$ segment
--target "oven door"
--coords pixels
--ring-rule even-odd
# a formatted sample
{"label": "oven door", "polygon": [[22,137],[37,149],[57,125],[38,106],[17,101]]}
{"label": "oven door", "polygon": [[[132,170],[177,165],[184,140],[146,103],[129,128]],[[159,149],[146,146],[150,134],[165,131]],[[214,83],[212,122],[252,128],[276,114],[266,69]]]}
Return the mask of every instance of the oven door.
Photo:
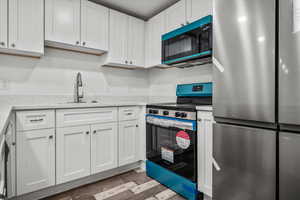
{"label": "oven door", "polygon": [[146,136],[147,144],[147,159],[173,172],[194,182],[196,182],[196,178],[197,176],[196,171],[197,167],[196,160],[196,152],[197,146],[196,131],[196,122],[189,120],[180,120],[164,117],[160,117],[156,116],[148,115],[146,120],[147,122],[147,138]]}

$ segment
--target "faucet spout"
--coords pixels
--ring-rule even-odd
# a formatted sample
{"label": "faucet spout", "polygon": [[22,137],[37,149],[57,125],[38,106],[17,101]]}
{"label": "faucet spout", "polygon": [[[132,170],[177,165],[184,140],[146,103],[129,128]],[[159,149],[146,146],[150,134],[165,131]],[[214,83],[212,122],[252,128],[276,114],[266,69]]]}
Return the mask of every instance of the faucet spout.
{"label": "faucet spout", "polygon": [[78,72],[76,77],[75,90],[75,102],[78,103],[82,102],[83,96],[84,98],[83,86],[82,77],[80,72]]}

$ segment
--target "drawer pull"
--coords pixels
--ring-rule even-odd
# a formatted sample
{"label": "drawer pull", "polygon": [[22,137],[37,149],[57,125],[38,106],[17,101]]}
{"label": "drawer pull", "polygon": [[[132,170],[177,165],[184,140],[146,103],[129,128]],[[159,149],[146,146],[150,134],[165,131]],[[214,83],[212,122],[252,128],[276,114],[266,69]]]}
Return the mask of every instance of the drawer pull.
{"label": "drawer pull", "polygon": [[87,136],[90,132],[88,131],[86,132]]}
{"label": "drawer pull", "polygon": [[40,119],[33,119],[29,121],[31,122],[41,122],[45,119],[42,118]]}
{"label": "drawer pull", "polygon": [[51,135],[50,134],[49,139],[53,139],[53,135]]}
{"label": "drawer pull", "polygon": [[128,116],[133,115],[133,113],[127,113],[124,115]]}
{"label": "drawer pull", "polygon": [[95,130],[92,132],[95,134],[98,132]]}

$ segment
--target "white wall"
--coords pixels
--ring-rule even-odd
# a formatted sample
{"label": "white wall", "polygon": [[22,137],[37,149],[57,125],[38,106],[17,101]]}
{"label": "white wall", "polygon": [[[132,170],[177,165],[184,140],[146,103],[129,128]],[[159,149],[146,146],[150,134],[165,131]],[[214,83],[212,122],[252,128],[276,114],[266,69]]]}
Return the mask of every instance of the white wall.
{"label": "white wall", "polygon": [[0,95],[72,95],[73,93],[74,83],[77,72],[81,72],[85,88],[86,95],[139,96],[143,96],[148,95],[148,76],[147,71],[141,70],[130,70],[114,69],[101,67],[101,58],[97,56],[58,50],[54,49],[45,49],[45,56],[40,59],[27,58],[14,56],[0,55]]}
{"label": "white wall", "polygon": [[171,69],[132,70],[115,69],[111,68],[101,67],[101,57],[97,56],[46,48],[45,51],[45,56],[40,59],[27,58],[15,56],[0,55],[0,95],[73,95],[75,78],[77,72],[81,72],[83,77],[83,81],[85,85],[85,96],[125,96],[164,97],[160,100],[171,98],[174,99],[177,84],[199,82],[206,82],[212,80],[212,72],[211,65],[206,65],[184,69],[179,69],[175,68]]}
{"label": "white wall", "polygon": [[164,69],[152,69],[149,73],[149,95],[152,97],[160,96],[163,97],[176,97],[176,85],[179,84],[191,83],[202,82],[208,82],[212,81],[212,68],[211,64],[207,64],[209,65],[204,65],[195,67],[182,69],[178,68]]}

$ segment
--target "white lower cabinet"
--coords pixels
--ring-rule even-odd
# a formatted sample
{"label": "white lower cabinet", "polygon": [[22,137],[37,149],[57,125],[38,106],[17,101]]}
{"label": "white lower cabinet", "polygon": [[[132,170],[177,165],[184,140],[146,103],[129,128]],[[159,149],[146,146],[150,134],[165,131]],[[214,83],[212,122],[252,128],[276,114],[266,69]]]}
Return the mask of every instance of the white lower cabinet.
{"label": "white lower cabinet", "polygon": [[212,197],[212,164],[213,136],[213,122],[214,124],[213,116],[212,112],[206,112],[202,111],[204,112],[198,112],[198,134],[197,132],[198,144],[198,190],[208,196]]}
{"label": "white lower cabinet", "polygon": [[44,129],[42,130],[34,130],[21,132],[17,132],[17,195],[24,194],[51,186],[55,184],[55,129]]}
{"label": "white lower cabinet", "polygon": [[118,166],[118,131],[118,127],[117,123],[109,123],[107,124],[102,124],[92,125],[91,128],[92,132],[91,141],[91,168],[92,174],[98,173],[107,170],[115,168]]}
{"label": "white lower cabinet", "polygon": [[91,141],[90,132],[90,125],[84,126],[71,127],[59,128],[57,130],[57,135],[56,147],[57,149],[56,154],[57,164],[56,162],[57,167],[56,178],[58,184],[66,182],[80,178],[90,175],[90,139]]}
{"label": "white lower cabinet", "polygon": [[130,121],[123,121],[119,123],[119,166],[121,166],[132,163],[136,162],[139,160],[138,143],[139,145],[138,125],[138,121],[136,120],[132,120]]}

